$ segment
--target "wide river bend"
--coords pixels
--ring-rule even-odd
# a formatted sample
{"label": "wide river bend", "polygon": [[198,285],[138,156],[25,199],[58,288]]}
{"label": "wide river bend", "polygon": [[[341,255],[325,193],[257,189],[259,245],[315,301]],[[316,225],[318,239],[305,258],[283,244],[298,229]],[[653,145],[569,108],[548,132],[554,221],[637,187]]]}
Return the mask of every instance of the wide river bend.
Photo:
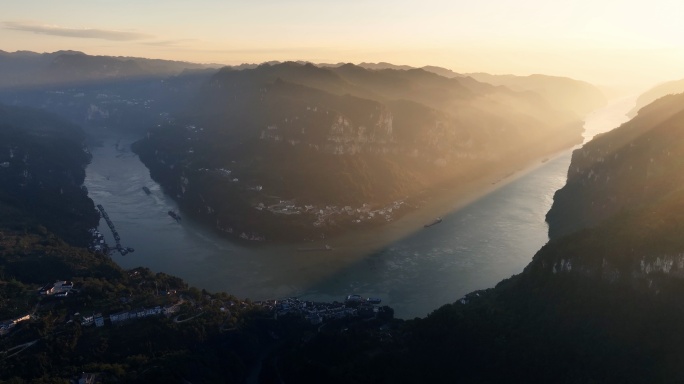
{"label": "wide river bend", "polygon": [[[455,301],[468,292],[493,286],[501,280],[521,272],[539,248],[548,241],[545,215],[553,201],[553,193],[564,185],[571,156],[571,149],[510,177],[498,188],[467,205],[453,210],[446,206],[442,223],[426,229],[418,222],[414,232],[384,244],[384,228],[366,234],[366,240],[345,239],[343,243],[331,243],[336,250],[328,252],[298,252],[295,246],[243,246],[225,239],[186,217],[179,224],[166,213],[177,208],[175,202],[150,178],[148,170],[128,148],[136,138],[106,131],[102,137],[102,146],[92,147],[93,161],[88,167],[85,183],[94,202],[103,205],[117,228],[123,245],[135,248],[135,252],[126,256],[112,255],[113,259],[124,268],[144,266],[156,271],[179,276],[192,285],[212,291],[224,291],[240,297],[256,300],[292,296],[325,301],[341,300],[351,293],[378,298],[395,309],[395,316],[402,318],[424,316],[441,305]],[[634,106],[634,97],[618,99],[590,115],[585,122],[585,140],[617,127],[628,119],[625,114]],[[111,245],[115,243],[103,219],[100,228]],[[151,190],[150,196],[141,191],[144,185]]]}

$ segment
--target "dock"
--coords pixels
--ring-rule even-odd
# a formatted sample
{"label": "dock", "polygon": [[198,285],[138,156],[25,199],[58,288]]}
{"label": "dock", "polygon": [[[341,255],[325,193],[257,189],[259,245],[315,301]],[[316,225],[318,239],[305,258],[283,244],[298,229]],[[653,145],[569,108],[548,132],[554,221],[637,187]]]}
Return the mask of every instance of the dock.
{"label": "dock", "polygon": [[129,253],[134,251],[133,248],[127,247],[129,248],[124,248],[121,244],[121,239],[118,233],[114,224],[109,217],[103,206],[101,204],[97,204],[96,208],[97,207],[100,212],[102,217],[104,218],[111,231],[116,243],[115,249],[123,256]]}

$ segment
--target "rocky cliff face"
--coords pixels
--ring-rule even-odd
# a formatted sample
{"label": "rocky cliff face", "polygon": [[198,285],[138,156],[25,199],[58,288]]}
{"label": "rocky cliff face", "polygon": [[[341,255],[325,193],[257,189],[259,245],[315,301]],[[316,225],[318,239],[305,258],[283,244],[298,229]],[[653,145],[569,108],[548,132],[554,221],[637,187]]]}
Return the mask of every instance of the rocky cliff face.
{"label": "rocky cliff face", "polygon": [[574,153],[568,174],[567,184],[555,194],[553,206],[547,215],[550,237],[556,241],[553,254],[536,257],[530,268],[552,274],[571,273],[602,279],[611,283],[620,282],[656,293],[671,287],[672,282],[684,276],[683,261],[684,243],[679,235],[684,228],[680,218],[684,211],[684,177],[682,173],[684,154],[684,95],[665,97],[642,109],[637,116],[617,129],[596,138]]}
{"label": "rocky cliff face", "polygon": [[[684,316],[680,302],[684,289],[684,241],[681,234],[684,230],[684,179],[682,172],[684,153],[684,94],[663,98],[643,108],[634,119],[615,130],[596,138],[573,154],[567,185],[557,193],[548,216],[552,239],[535,256],[523,273],[499,284],[495,289],[468,295],[456,304],[437,311],[418,327],[424,336],[431,327],[449,327],[456,330],[448,340],[469,340],[465,343],[484,354],[470,361],[470,367],[479,367],[483,364],[501,364],[522,350],[537,350],[540,354],[550,353],[551,349],[564,351],[541,363],[532,354],[513,357],[514,366],[528,365],[528,374],[511,367],[510,376],[542,381],[561,375],[571,382],[601,381],[614,382],[679,381],[684,376],[671,357],[684,355],[678,329]],[[457,376],[479,382],[484,375],[465,366],[466,373]],[[588,363],[580,368],[562,362],[579,356]],[[623,369],[628,362],[639,364],[637,369]],[[498,352],[491,353],[481,345],[495,346]],[[428,346],[432,341],[416,341],[417,345]],[[478,338],[468,339],[470,334],[478,334]],[[430,333],[434,340],[439,332]],[[549,372],[540,367],[553,367]]]}
{"label": "rocky cliff face", "polygon": [[638,208],[664,198],[681,188],[684,178],[681,169],[684,152],[682,123],[684,119],[684,95],[666,97],[642,109],[638,116],[618,129],[597,137],[582,148],[574,152],[569,170],[567,184],[554,196],[554,204],[547,216],[550,238],[556,238],[584,227],[590,227],[619,212]]}

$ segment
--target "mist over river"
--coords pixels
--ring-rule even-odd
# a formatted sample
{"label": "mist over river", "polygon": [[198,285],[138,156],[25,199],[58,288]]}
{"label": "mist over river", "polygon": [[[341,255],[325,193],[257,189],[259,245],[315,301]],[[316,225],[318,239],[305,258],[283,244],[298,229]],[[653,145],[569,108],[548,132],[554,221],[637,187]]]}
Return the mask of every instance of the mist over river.
{"label": "mist over river", "polygon": [[[521,272],[536,252],[548,239],[545,215],[551,206],[554,192],[564,185],[571,155],[570,149],[502,181],[500,187],[460,209],[444,207],[442,223],[423,229],[424,222],[413,223],[414,229],[398,238],[392,235],[400,225],[406,227],[406,222],[390,224],[355,237],[351,235],[328,241],[335,250],[327,252],[298,252],[299,245],[242,245],[219,236],[212,231],[187,217],[177,222],[167,214],[169,210],[178,211],[177,205],[150,177],[147,169],[130,149],[130,144],[139,138],[106,131],[98,133],[102,145],[92,147],[93,161],[87,168],[85,184],[94,203],[103,205],[117,229],[124,247],[133,247],[136,252],[123,256],[113,253],[112,258],[124,268],[145,267],[181,277],[192,285],[212,291],[224,291],[240,297],[256,300],[292,296],[325,301],[342,300],[349,294],[377,297],[395,309],[395,316],[402,318],[424,316],[441,305],[455,301],[468,292],[493,286],[501,280]],[[634,105],[635,97],[616,100],[588,117],[585,126],[585,140],[616,127],[627,120],[626,114]],[[101,220],[100,229],[111,246],[115,243],[105,222]],[[150,188],[150,196],[142,191],[143,186]]]}

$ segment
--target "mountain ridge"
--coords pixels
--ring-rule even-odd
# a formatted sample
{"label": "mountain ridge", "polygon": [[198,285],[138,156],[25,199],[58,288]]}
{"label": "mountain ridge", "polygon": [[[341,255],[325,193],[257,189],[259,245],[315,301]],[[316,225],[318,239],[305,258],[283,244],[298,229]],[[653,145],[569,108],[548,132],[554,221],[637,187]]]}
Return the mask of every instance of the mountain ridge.
{"label": "mountain ridge", "polygon": [[[426,190],[476,177],[479,171],[506,158],[517,164],[532,161],[580,141],[581,124],[574,112],[555,110],[542,96],[529,92],[518,92],[465,78],[448,79],[422,69],[400,70],[371,70],[350,64],[329,68],[320,68],[308,63],[287,62],[279,64],[263,64],[253,69],[237,70],[225,67],[212,77],[185,111],[180,112],[174,122],[152,130],[134,148],[151,171],[153,177],[190,212],[201,212],[203,219],[226,231],[261,239],[302,237],[291,233],[295,227],[307,237],[336,233],[368,220],[360,215],[373,205],[388,221],[402,212],[392,207],[416,198]],[[269,229],[264,237],[265,222],[287,223],[285,211],[291,223],[286,230]],[[269,201],[268,194],[288,202],[293,212],[277,209],[278,200]],[[537,155],[519,155],[520,147],[540,146]],[[256,226],[238,222],[243,215],[256,216]],[[222,202],[218,196],[230,196],[231,205]],[[229,177],[215,170],[230,170]]]}
{"label": "mountain ridge", "polygon": [[99,56],[89,55],[79,51],[62,50],[50,53],[38,53],[27,51],[18,51],[13,53],[5,52],[0,56],[0,87],[10,87],[14,88],[33,87],[52,85],[77,85],[107,79],[129,79],[139,77],[165,77],[179,74],[186,69],[194,69],[217,68],[217,65],[192,63],[180,61],[118,56]]}
{"label": "mountain ridge", "polygon": [[660,98],[668,95],[681,93],[684,92],[684,79],[679,79],[666,82],[656,85],[640,95],[637,100],[635,107],[627,114],[631,117],[637,116],[639,110]]}

